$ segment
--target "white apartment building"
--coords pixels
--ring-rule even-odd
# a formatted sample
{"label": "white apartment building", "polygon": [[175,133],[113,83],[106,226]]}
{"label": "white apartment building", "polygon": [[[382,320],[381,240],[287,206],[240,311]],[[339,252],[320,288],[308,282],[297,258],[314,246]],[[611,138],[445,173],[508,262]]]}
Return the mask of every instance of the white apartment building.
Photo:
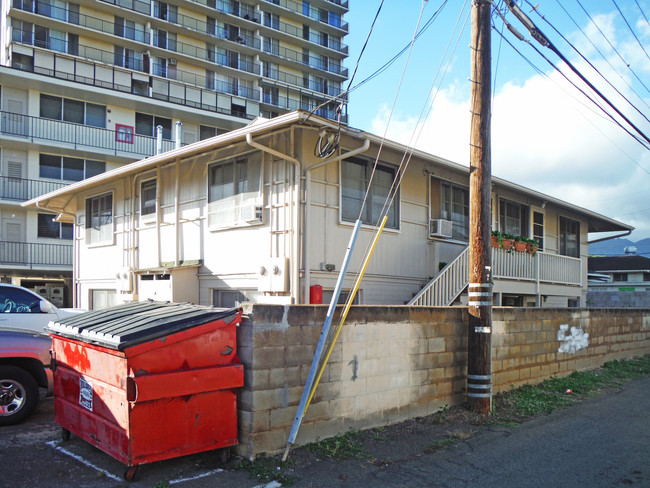
{"label": "white apartment building", "polygon": [[[154,0],[1,0],[0,66],[0,280],[33,288],[60,305],[70,305],[72,270],[72,225],[51,220],[55,215],[45,209],[23,209],[20,204],[39,195],[164,151],[243,127],[257,116],[272,117],[295,109],[314,110],[323,118],[347,122],[346,107],[331,99],[341,93],[349,71],[342,65],[349,52],[343,40],[349,29],[343,18],[348,9],[348,0],[193,0],[165,2]],[[163,140],[155,139],[159,130]]]}

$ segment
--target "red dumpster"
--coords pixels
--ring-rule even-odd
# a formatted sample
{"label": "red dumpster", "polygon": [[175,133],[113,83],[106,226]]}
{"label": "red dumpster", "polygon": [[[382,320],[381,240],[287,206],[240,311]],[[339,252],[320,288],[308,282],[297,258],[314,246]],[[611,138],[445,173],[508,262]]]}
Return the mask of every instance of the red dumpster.
{"label": "red dumpster", "polygon": [[124,478],[133,479],[137,465],[234,445],[237,441],[236,388],[243,385],[243,367],[236,356],[236,327],[241,321],[241,309],[221,309],[185,304],[162,303],[150,301],[126,304],[75,316],[47,325],[53,340],[52,353],[54,374],[55,420],[61,426],[64,439],[73,433],[128,466]]}

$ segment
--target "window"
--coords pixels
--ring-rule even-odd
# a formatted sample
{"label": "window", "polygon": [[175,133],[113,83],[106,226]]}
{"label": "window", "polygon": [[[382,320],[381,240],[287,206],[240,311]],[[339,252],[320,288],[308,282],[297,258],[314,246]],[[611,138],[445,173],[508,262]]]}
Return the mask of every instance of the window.
{"label": "window", "polygon": [[114,46],[114,64],[121,67],[135,70],[148,72],[148,64],[145,66],[143,59],[143,53],[139,52],[119,46]]}
{"label": "window", "polygon": [[40,117],[45,118],[98,127],[105,128],[106,124],[106,107],[102,105],[87,103],[81,101],[42,94],[40,96]]}
{"label": "window", "polygon": [[114,35],[125,38],[135,40],[141,42],[145,42],[144,28],[144,24],[139,24],[131,20],[116,16],[114,26]]}
{"label": "window", "polygon": [[267,12],[263,12],[263,24],[268,27],[270,27],[274,29],[279,30],[279,16],[276,14],[271,13]]}
{"label": "window", "polygon": [[[375,225],[382,216],[381,213],[388,196],[395,177],[396,172],[394,168],[382,165],[377,165],[364,207],[360,216],[362,205],[373,169],[373,162],[357,158],[350,158],[343,161],[341,167],[341,220],[355,222],[359,216],[364,224]],[[394,199],[388,213],[388,217],[386,226],[392,228],[399,228],[399,213],[397,209],[399,201],[399,193]]]}
{"label": "window", "polygon": [[262,66],[262,75],[266,77],[275,79],[279,79],[279,68],[278,64],[265,61],[263,61]]}
{"label": "window", "polygon": [[112,192],[95,197],[86,199],[86,212],[85,221],[87,244],[108,243],[113,243],[113,223]]}
{"label": "window", "polygon": [[199,136],[200,140],[204,140],[209,138],[214,137],[217,135],[217,131],[215,127],[200,125],[200,132]]}
{"label": "window", "polygon": [[136,134],[153,137],[156,137],[156,128],[160,125],[163,129],[162,139],[171,140],[172,128],[172,119],[161,117],[136,112],[136,121],[135,130]]}
{"label": "window", "polygon": [[0,290],[0,312],[5,313],[41,313],[40,306],[40,298],[33,294],[18,288],[6,287],[2,287]]}
{"label": "window", "polygon": [[559,231],[560,237],[560,254],[562,255],[579,258],[580,256],[580,223],[577,221],[563,217],[560,217],[560,227]]}
{"label": "window", "polygon": [[469,241],[469,194],[468,189],[447,183],[441,183],[441,218],[452,221],[452,238],[465,241]]}
{"label": "window", "polygon": [[261,161],[253,156],[249,156],[209,166],[208,176],[208,226],[226,227],[246,223],[260,223],[262,217],[260,184],[261,172]]}
{"label": "window", "polygon": [[60,223],[53,220],[55,216],[50,214],[44,214],[38,213],[38,223],[37,236],[41,238],[54,238],[59,239],[72,240],[73,236],[73,224],[69,223]]}
{"label": "window", "polygon": [[263,102],[277,106],[279,103],[279,91],[277,87],[263,87]]}
{"label": "window", "polygon": [[12,41],[27,44],[32,46],[33,40],[33,24],[28,22],[27,22],[14,18],[11,19],[12,31]]}
{"label": "window", "polygon": [[516,202],[514,202],[502,199],[500,200],[499,213],[499,218],[500,230],[501,232],[515,236],[519,236],[528,237],[529,233],[529,207]]}
{"label": "window", "polygon": [[103,309],[117,305],[117,293],[115,289],[94,289],[90,291],[90,310],[96,310]]}
{"label": "window", "polygon": [[233,290],[235,289],[220,290],[216,290],[212,290],[212,305],[216,307],[229,308],[238,307],[241,303],[251,301],[243,292],[250,292],[247,290]]}
{"label": "window", "polygon": [[279,55],[279,41],[276,39],[269,37],[264,37],[263,40],[263,51],[269,53],[277,55]]}
{"label": "window", "polygon": [[129,143],[132,144],[133,142],[133,134],[134,128],[131,126],[127,126],[119,124],[116,124],[116,141],[119,142]]}
{"label": "window", "polygon": [[72,181],[79,181],[105,172],[105,162],[101,161],[87,160],[63,156],[46,154],[39,154],[39,177],[44,178]]}
{"label": "window", "polygon": [[156,180],[149,180],[142,182],[141,187],[141,195],[140,200],[141,214],[142,216],[147,215],[156,214],[156,195],[157,189]]}
{"label": "window", "polygon": [[168,22],[177,23],[177,6],[168,4],[164,2],[156,1],[154,3],[154,16],[157,18],[168,21]]}
{"label": "window", "polygon": [[628,274],[626,273],[622,273],[618,272],[620,273],[613,273],[613,281],[616,282],[624,282],[628,281]]}
{"label": "window", "polygon": [[533,239],[537,240],[539,244],[538,250],[541,251],[543,250],[544,236],[544,214],[539,212],[533,212]]}

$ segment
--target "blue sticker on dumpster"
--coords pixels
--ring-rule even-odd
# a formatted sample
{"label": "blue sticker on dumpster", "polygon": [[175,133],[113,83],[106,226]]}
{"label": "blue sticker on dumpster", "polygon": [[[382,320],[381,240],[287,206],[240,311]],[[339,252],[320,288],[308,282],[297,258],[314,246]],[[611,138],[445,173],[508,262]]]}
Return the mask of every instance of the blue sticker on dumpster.
{"label": "blue sticker on dumpster", "polygon": [[82,377],[80,377],[79,382],[80,389],[79,396],[79,404],[91,411],[93,411],[93,393],[92,384],[86,380]]}

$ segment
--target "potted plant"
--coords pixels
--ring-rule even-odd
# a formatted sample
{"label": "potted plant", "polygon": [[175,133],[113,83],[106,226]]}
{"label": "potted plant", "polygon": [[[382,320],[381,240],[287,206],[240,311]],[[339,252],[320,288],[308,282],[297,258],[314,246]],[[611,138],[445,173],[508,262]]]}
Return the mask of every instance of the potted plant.
{"label": "potted plant", "polygon": [[508,252],[512,252],[515,246],[515,241],[512,235],[495,230],[491,231],[491,247],[497,247],[503,249]]}

